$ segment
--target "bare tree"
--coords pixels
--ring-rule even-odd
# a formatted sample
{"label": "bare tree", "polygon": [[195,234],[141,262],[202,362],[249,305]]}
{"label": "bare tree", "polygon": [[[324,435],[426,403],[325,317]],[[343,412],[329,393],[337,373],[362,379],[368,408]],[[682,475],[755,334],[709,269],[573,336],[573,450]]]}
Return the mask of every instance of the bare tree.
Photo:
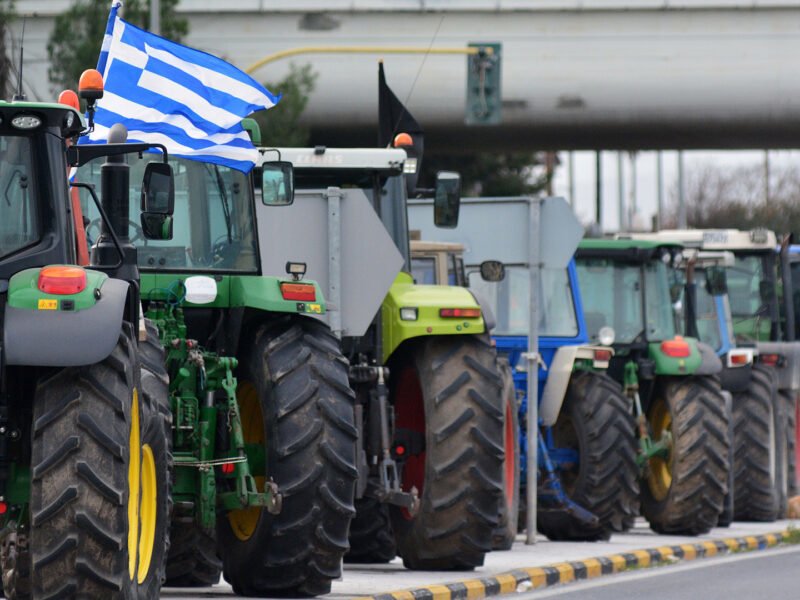
{"label": "bare tree", "polygon": [[0,99],[6,99],[10,96],[13,83],[13,62],[10,55],[11,51],[11,46],[9,38],[10,34],[8,26],[13,16],[13,0],[0,0]]}
{"label": "bare tree", "polygon": [[[690,170],[687,177],[687,216],[689,226],[701,228],[747,228],[764,227],[780,232],[800,232],[800,169],[794,166],[774,167],[770,173],[769,201],[765,202],[764,194],[765,184],[765,174],[762,165],[742,167],[724,167],[707,163],[699,163]],[[677,188],[671,192],[670,208],[665,219],[665,227],[675,226],[677,222]]]}

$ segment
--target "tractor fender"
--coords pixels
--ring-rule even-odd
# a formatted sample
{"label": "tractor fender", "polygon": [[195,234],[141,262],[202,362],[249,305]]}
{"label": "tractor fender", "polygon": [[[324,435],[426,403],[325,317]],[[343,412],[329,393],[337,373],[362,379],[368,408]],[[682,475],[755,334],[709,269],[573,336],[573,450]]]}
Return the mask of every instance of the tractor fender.
{"label": "tractor fender", "polygon": [[723,368],[723,365],[721,360],[712,347],[698,340],[697,345],[701,360],[700,366],[691,374],[696,375],[717,375],[721,373]]}
{"label": "tractor fender", "polygon": [[18,365],[56,367],[80,366],[98,363],[110,355],[118,342],[129,286],[127,282],[115,279],[106,279],[102,285],[100,297],[92,307],[76,311],[23,309],[6,306],[3,346],[6,351],[6,365]]}
{"label": "tractor fender", "polygon": [[481,309],[481,312],[487,332],[493,330],[496,326],[496,320],[490,305],[479,292],[471,289],[469,291]]}

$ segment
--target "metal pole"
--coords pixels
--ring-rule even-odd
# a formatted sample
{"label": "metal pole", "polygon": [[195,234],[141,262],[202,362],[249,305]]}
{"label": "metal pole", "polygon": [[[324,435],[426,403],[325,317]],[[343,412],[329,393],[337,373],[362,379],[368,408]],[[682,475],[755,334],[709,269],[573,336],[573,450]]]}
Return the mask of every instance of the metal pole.
{"label": "metal pole", "polygon": [[341,265],[340,261],[341,247],[341,232],[340,207],[342,195],[341,189],[337,187],[329,187],[326,192],[328,203],[328,232],[329,254],[329,288],[327,298],[327,310],[329,317],[329,325],[332,331],[338,338],[342,336],[341,293]]}
{"label": "metal pole", "polygon": [[770,165],[769,150],[764,150],[764,169],[765,181],[764,194],[765,204],[768,204],[770,199]]}
{"label": "metal pole", "polygon": [[150,32],[155,33],[153,34],[161,35],[161,25],[160,4],[160,0],[150,0],[150,19],[149,26]]}
{"label": "metal pole", "polygon": [[575,206],[575,169],[574,152],[570,151],[568,154],[569,180],[569,202],[570,206]]}
{"label": "metal pole", "polygon": [[602,209],[602,160],[601,151],[597,150],[595,159],[596,177],[596,187],[595,194],[596,192],[595,205],[596,221],[599,229],[602,233],[602,216],[603,218]]}
{"label": "metal pole", "polygon": [[657,155],[657,225],[658,229],[662,229],[663,217],[663,159],[662,152],[658,150]]}
{"label": "metal pole", "polygon": [[685,192],[684,171],[684,162],[683,151],[679,150],[678,153],[678,197],[679,201],[678,216],[678,228],[683,229],[687,228],[687,217]]}
{"label": "metal pole", "polygon": [[618,197],[618,216],[619,222],[618,231],[626,231],[628,228],[625,209],[625,193],[624,176],[623,153],[618,151],[617,155]]}
{"label": "metal pole", "polygon": [[634,218],[638,214],[637,197],[637,155],[635,151],[631,151],[629,154],[630,164],[630,188],[628,214],[628,224],[630,230],[635,225]]}
{"label": "metal pole", "polygon": [[540,199],[529,198],[529,278],[530,292],[529,337],[527,357],[527,446],[526,450],[527,466],[526,499],[527,503],[526,520],[526,544],[531,545],[536,543],[537,482],[538,464],[538,324],[538,314],[540,270],[539,246],[540,238]]}

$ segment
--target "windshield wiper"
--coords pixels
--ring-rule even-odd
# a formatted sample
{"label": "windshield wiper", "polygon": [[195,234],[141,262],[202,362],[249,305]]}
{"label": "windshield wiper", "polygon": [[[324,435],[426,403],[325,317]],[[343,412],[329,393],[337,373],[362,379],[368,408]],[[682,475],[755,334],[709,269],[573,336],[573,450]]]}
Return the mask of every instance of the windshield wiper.
{"label": "windshield wiper", "polygon": [[[221,198],[222,205],[226,226],[228,243],[232,244],[232,232],[231,211],[226,192],[223,178],[217,165],[213,165],[214,172]],[[206,164],[206,168],[208,168],[209,164]]]}

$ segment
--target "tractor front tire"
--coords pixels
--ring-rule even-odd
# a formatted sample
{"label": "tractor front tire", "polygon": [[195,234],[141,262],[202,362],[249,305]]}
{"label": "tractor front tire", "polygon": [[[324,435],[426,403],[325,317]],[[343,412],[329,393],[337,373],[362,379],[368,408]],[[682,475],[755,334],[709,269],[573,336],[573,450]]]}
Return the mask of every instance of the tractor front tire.
{"label": "tractor front tire", "polygon": [[258,507],[229,512],[220,519],[220,551],[222,555],[224,577],[239,595],[313,596],[330,593],[331,581],[340,577],[342,558],[348,548],[348,530],[355,510],[353,505],[358,474],[356,466],[357,429],[355,425],[354,394],[348,384],[348,362],[341,354],[338,340],[326,325],[314,319],[287,315],[270,321],[258,327],[252,340],[242,353],[237,394],[246,444],[264,443],[267,472],[252,472],[260,490],[269,478],[274,480],[282,496],[282,509],[276,516]]}
{"label": "tractor front tire", "polygon": [[409,453],[402,468],[402,487],[406,492],[416,488],[419,493],[420,506],[416,515],[393,505],[390,510],[399,553],[406,568],[418,570],[470,570],[483,564],[485,554],[492,549],[492,536],[497,526],[502,487],[503,455],[503,414],[502,383],[496,367],[496,353],[487,336],[458,335],[424,338],[408,350],[414,352],[392,365],[392,396],[397,432],[406,431],[409,436],[425,442],[413,453]]}
{"label": "tractor front tire", "polygon": [[136,555],[141,555],[140,538],[140,515],[140,422],[139,369],[132,335],[122,333],[112,354],[101,363],[85,367],[60,369],[39,380],[33,402],[32,450],[29,547],[32,558],[33,593],[35,597],[84,597],[116,599],[137,598],[137,580],[146,576],[147,566]]}
{"label": "tractor front tire", "polygon": [[[552,429],[554,445],[578,452],[578,464],[572,469],[556,468],[565,492],[575,502],[598,517],[602,530],[600,539],[607,538],[614,532],[624,532],[632,527],[639,505],[639,470],[636,463],[637,445],[634,422],[629,400],[623,395],[620,385],[603,373],[577,371],[571,376],[561,413]],[[551,539],[595,541],[599,539],[596,533],[586,534],[570,526],[568,531],[554,531],[545,527],[543,532]]]}
{"label": "tractor front tire", "polygon": [[350,549],[344,558],[346,563],[359,564],[385,564],[394,559],[397,553],[397,549],[391,525],[388,505],[370,497],[365,497],[355,501],[356,514],[351,524],[349,537]]}
{"label": "tractor front tire", "polygon": [[502,381],[502,394],[504,405],[503,428],[504,452],[502,482],[502,496],[499,508],[498,524],[494,532],[492,550],[510,550],[516,537],[518,531],[520,496],[520,458],[519,407],[513,377],[513,373],[507,358],[498,356],[498,368]]}
{"label": "tractor front tire", "polygon": [[770,522],[780,518],[782,475],[779,447],[783,442],[779,405],[781,399],[778,393],[775,373],[772,368],[756,364],[752,368],[750,382],[746,390],[734,395],[733,404],[734,436],[734,519],[738,521],[757,521]]}
{"label": "tractor front tire", "polygon": [[666,457],[652,457],[646,468],[646,480],[642,485],[642,511],[654,532],[666,534],[701,535],[714,527],[723,510],[727,487],[729,463],[729,417],[717,378],[709,376],[678,377],[661,380],[648,410],[648,418],[655,441],[666,435],[671,436],[671,446]]}

